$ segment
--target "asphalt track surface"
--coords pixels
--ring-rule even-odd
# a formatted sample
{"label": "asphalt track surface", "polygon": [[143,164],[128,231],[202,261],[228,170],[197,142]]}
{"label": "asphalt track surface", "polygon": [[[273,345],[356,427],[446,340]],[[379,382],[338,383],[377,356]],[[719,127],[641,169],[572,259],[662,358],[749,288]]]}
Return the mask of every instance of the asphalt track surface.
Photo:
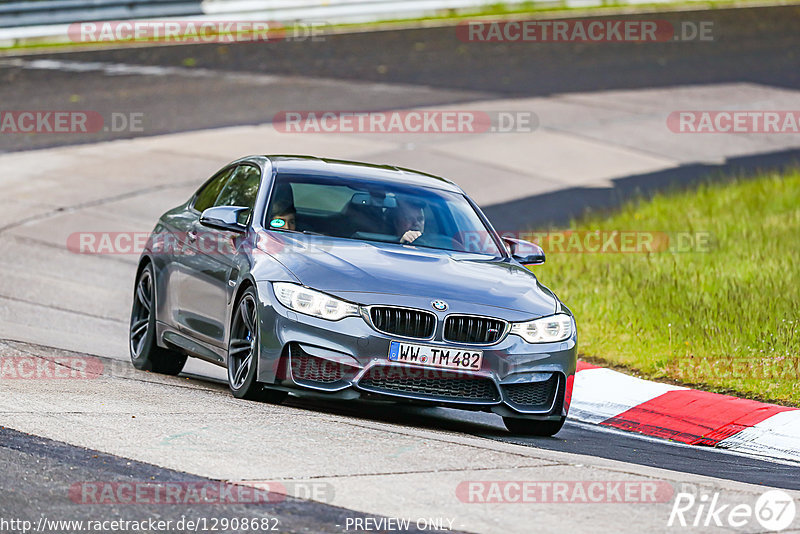
{"label": "asphalt track surface", "polygon": [[[365,518],[364,514],[316,502],[269,494],[266,503],[198,505],[146,504],[129,505],[117,503],[84,504],[76,505],[77,496],[71,496],[70,487],[78,480],[120,484],[138,481],[165,485],[173,483],[191,485],[214,484],[211,480],[66,444],[0,427],[0,468],[4,474],[0,478],[0,518],[31,521],[35,525],[43,516],[47,521],[98,520],[147,521],[172,521],[169,532],[197,532],[195,528],[178,528],[179,521],[183,518],[197,522],[207,519],[205,525],[213,525],[212,520],[241,518],[256,519],[276,531],[297,533],[308,532],[341,532],[348,519]],[[57,532],[78,532],[82,530],[68,527],[42,530]],[[242,494],[244,500],[256,500]],[[239,529],[216,529],[231,532]],[[412,528],[405,532],[421,532]],[[15,531],[3,528],[2,532]]]}
{"label": "asphalt track surface", "polygon": [[[139,521],[150,519],[176,522],[182,518],[254,518],[274,520],[284,532],[343,532],[348,519],[368,517],[380,519],[373,514],[364,514],[323,503],[287,497],[272,502],[252,504],[218,504],[211,506],[136,503],[135,507],[123,503],[89,504],[77,503],[70,490],[78,481],[110,483],[185,484],[215,483],[209,479],[85,448],[78,447],[0,427],[0,511],[0,517],[28,520],[35,524],[42,517],[52,520],[116,520]],[[630,463],[786,489],[800,489],[800,469],[794,466],[764,461],[711,449],[681,445],[612,430],[606,431],[590,425],[571,422],[554,438],[524,438],[508,436],[497,416],[439,408],[427,408],[381,403],[341,403],[291,398],[287,403],[292,408],[319,414],[352,417],[365,422],[389,423],[412,428],[483,437],[536,448],[612,459]],[[223,392],[227,387],[221,382],[198,376],[189,376],[193,386]],[[35,345],[14,344],[22,350],[40,352]],[[147,376],[133,375],[133,380],[153,380]],[[53,531],[72,532],[78,529],[62,528]],[[193,531],[172,527],[171,532]]]}
{"label": "asphalt track surface", "polygon": [[[666,20],[674,25],[712,23],[713,41],[637,43],[472,43],[460,41],[455,27],[379,31],[325,36],[323,41],[294,41],[130,47],[0,58],[0,100],[5,110],[93,110],[108,118],[114,113],[143,115],[142,132],[104,131],[86,135],[61,134],[0,136],[0,153],[5,152],[237,125],[270,123],[279,112],[290,110],[336,110],[359,111],[402,109],[502,98],[526,97],[602,91],[744,82],[779,88],[800,89],[800,34],[800,6],[784,6],[608,16],[608,20]],[[730,159],[722,163],[697,163],[665,171],[619,177],[610,189],[570,187],[555,192],[482,206],[496,227],[509,229],[567,223],[587,208],[611,209],[633,196],[648,195],[672,186],[689,186],[713,176],[750,173],[760,169],[780,169],[800,162],[800,150],[788,150]],[[30,68],[30,61],[56,62],[45,68]]]}
{"label": "asphalt track surface", "polygon": [[[12,65],[0,67],[0,95],[5,109],[92,109],[105,113],[124,111],[143,112],[150,118],[145,132],[149,135],[179,131],[268,122],[277,112],[287,109],[332,109],[367,110],[454,103],[494,97],[546,95],[555,93],[743,81],[790,88],[800,87],[798,64],[800,7],[786,7],[707,11],[658,15],[659,20],[713,20],[719,37],[710,43],[652,43],[634,46],[608,43],[600,46],[565,44],[512,45],[459,42],[452,27],[330,36],[323,43],[259,43],[132,48],[36,56],[61,61],[96,62],[186,69],[188,58],[195,68],[223,74],[197,77],[122,75],[110,77],[102,73],[28,69]],[[292,400],[292,406],[481,436],[545,449],[558,450],[726,479],[800,490],[800,468],[696,447],[689,447],[569,422],[555,438],[514,438],[504,432],[496,416],[439,409],[400,408],[387,414],[371,405],[334,405]],[[43,506],[63,506],[59,517],[66,520],[74,511],[53,488],[65,488],[70,480],[111,479],[148,476],[158,480],[188,480],[190,476],[0,428],[0,488],[4,497],[0,506],[2,514],[36,517]],[[349,512],[320,503],[289,501],[283,504],[258,507],[258,514],[284,518],[287,530],[324,532]],[[0,139],[0,151],[10,151],[129,137],[128,133],[100,132],[95,138],[38,136]],[[285,77],[322,77],[333,80],[388,84],[385,94],[366,101],[349,85],[315,84],[306,79]],[[572,202],[604,205],[615,200],[596,197],[578,198],[566,192],[547,197],[554,211]],[[284,81],[266,83],[261,87],[236,82],[236,73],[278,76]],[[793,153],[770,155],[741,163],[756,169],[768,160],[780,167],[798,156]],[[525,213],[526,199],[499,206],[497,212]],[[419,91],[392,92],[396,83],[425,87]],[[687,173],[687,183],[711,169],[702,169]],[[637,187],[657,180],[643,176]],[[106,508],[97,513],[110,516],[118,511]],[[238,516],[242,509],[225,510]]]}
{"label": "asphalt track surface", "polygon": [[568,421],[556,436],[547,438],[511,436],[496,416],[479,412],[467,412],[443,408],[412,408],[396,406],[390,412],[379,406],[345,404],[317,403],[296,399],[291,405],[316,410],[322,410],[411,426],[459,432],[533,447],[605,458],[641,465],[762,485],[800,490],[800,466],[781,464],[728,453],[720,450],[686,445],[572,421]]}
{"label": "asphalt track surface", "polygon": [[[106,116],[112,112],[144,112],[146,135],[227,126],[270,122],[279,111],[332,109],[347,110],[395,109],[483,99],[535,96],[580,92],[736,82],[749,82],[787,88],[800,88],[800,70],[798,65],[800,5],[765,8],[725,9],[606,17],[610,19],[666,20],[674,24],[713,22],[713,41],[634,43],[517,43],[461,42],[454,27],[372,32],[326,36],[322,42],[299,41],[133,47],[80,52],[36,54],[34,58],[208,71],[211,75],[193,78],[170,75],[147,77],[120,72],[114,77],[91,71],[28,70],[0,65],[0,95],[4,109],[92,109]],[[138,134],[108,131],[92,136],[17,136],[0,140],[0,150],[6,151],[127,137]],[[351,82],[388,84],[385,93],[367,98],[351,85],[331,86],[294,80],[290,77],[308,77]],[[240,84],[235,75],[281,76],[283,82],[260,85]],[[391,89],[408,84],[421,90],[399,94]]]}
{"label": "asphalt track surface", "polygon": [[[364,514],[323,503],[282,496],[273,502],[249,504],[181,505],[137,502],[135,506],[118,502],[100,504],[80,503],[70,490],[79,481],[106,484],[141,483],[166,485],[174,483],[192,485],[219,483],[213,480],[85,448],[78,447],[0,427],[0,517],[31,521],[35,525],[42,518],[46,521],[95,520],[152,521],[171,521],[174,526],[183,518],[196,521],[220,519],[248,518],[274,522],[282,532],[343,532],[348,521],[368,517],[379,520],[374,514]],[[686,446],[615,431],[604,431],[590,425],[569,422],[557,436],[552,438],[522,438],[508,436],[496,416],[438,408],[423,408],[381,403],[334,403],[292,398],[287,405],[297,409],[332,415],[353,417],[358,420],[396,424],[408,427],[472,435],[543,449],[603,457],[636,464],[794,490],[800,489],[800,468],[729,454],[716,450]],[[193,377],[193,382],[212,390],[224,390],[224,384],[202,377]],[[194,529],[172,526],[169,532],[190,532]],[[57,532],[79,532],[78,528],[50,528]],[[35,345],[23,350],[36,350]],[[418,532],[412,528],[403,532]]]}

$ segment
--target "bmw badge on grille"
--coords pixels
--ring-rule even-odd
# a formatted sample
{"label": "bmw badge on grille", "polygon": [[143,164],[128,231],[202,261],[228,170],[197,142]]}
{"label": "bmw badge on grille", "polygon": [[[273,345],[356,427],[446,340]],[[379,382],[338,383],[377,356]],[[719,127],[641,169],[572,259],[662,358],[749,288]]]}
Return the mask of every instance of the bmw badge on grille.
{"label": "bmw badge on grille", "polygon": [[441,300],[435,300],[431,302],[431,304],[434,309],[438,311],[444,311],[448,309],[448,305],[445,301]]}

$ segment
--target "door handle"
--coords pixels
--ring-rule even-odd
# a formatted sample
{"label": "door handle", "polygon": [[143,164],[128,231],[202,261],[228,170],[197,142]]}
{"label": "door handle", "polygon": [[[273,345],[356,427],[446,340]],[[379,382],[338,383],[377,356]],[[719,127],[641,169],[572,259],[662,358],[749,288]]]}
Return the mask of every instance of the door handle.
{"label": "door handle", "polygon": [[195,242],[197,238],[197,232],[193,230],[191,230],[187,232],[187,237],[190,242]]}

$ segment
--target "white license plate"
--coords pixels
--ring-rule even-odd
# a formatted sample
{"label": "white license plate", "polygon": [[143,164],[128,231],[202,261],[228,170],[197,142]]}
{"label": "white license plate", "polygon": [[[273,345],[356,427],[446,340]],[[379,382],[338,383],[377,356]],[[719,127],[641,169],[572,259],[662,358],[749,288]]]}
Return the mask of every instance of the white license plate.
{"label": "white license plate", "polygon": [[477,371],[481,369],[483,352],[479,350],[467,350],[414,344],[395,341],[391,341],[388,358],[391,361],[453,369]]}

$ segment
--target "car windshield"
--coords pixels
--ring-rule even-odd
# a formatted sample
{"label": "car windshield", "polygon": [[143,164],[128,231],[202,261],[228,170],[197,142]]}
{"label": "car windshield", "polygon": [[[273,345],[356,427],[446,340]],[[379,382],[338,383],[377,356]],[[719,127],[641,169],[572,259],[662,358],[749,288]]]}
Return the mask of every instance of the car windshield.
{"label": "car windshield", "polygon": [[333,237],[377,242],[396,243],[453,251],[485,254],[495,256],[501,255],[492,236],[473,207],[462,194],[438,189],[359,178],[282,175],[276,176],[265,227],[280,231],[295,231]]}

